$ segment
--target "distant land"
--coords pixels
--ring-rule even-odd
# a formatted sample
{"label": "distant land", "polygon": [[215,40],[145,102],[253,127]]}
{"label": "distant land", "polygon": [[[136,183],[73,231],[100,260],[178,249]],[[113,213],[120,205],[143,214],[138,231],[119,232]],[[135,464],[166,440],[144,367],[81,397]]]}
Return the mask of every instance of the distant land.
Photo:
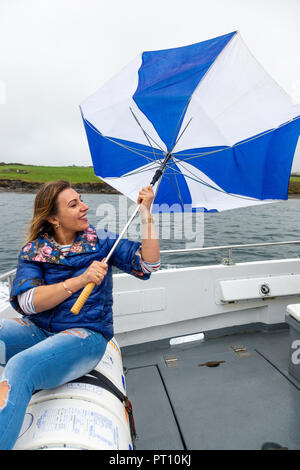
{"label": "distant land", "polygon": [[17,163],[6,164],[0,161],[0,191],[28,192],[35,193],[43,183],[60,179],[69,181],[76,190],[81,192],[88,193],[119,194],[119,192],[97,177],[95,175],[93,167],[66,166],[60,167],[28,165]]}
{"label": "distant land", "polygon": [[[17,163],[8,163],[0,162],[0,191],[26,192],[35,193],[43,183],[50,181],[61,179],[69,181],[76,190],[81,192],[88,193],[119,194],[119,192],[94,175],[93,167],[65,166],[60,167],[28,165]],[[300,195],[300,173],[291,174],[288,195]]]}

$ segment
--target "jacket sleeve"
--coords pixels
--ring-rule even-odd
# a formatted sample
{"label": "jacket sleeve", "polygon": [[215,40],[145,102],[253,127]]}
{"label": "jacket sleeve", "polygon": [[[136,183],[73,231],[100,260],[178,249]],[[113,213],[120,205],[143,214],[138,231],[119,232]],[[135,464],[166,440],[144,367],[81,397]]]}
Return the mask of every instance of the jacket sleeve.
{"label": "jacket sleeve", "polygon": [[19,295],[34,287],[36,287],[44,284],[43,273],[40,263],[31,261],[27,261],[23,259],[21,255],[19,257],[17,269],[16,274],[11,291],[10,296],[10,302],[13,308],[20,313],[24,315],[24,313],[19,304],[18,299],[18,295]]}
{"label": "jacket sleeve", "polygon": [[[112,256],[110,259],[111,263],[119,269],[138,278],[142,280],[146,280],[150,278],[151,273],[147,273],[143,271],[141,264],[141,243],[132,241],[125,238],[122,238],[114,251]],[[97,230],[97,235],[100,240],[105,240],[105,243],[107,243],[107,254],[113,246],[115,242],[119,235],[113,233],[106,230]]]}

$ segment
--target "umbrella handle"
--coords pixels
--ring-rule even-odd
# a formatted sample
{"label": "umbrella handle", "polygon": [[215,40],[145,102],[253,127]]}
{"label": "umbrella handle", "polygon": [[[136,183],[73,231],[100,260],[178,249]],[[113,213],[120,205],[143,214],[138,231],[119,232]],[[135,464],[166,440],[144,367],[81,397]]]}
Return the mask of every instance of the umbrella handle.
{"label": "umbrella handle", "polygon": [[95,283],[91,282],[86,285],[78,298],[71,309],[71,312],[76,315],[80,312],[81,309],[88,298],[92,291],[95,286]]}

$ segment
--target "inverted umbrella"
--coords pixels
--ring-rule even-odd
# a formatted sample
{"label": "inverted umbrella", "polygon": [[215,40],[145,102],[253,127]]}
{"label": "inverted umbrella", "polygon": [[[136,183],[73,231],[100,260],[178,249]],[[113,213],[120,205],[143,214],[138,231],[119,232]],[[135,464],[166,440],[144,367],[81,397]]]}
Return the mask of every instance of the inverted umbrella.
{"label": "inverted umbrella", "polygon": [[140,188],[159,181],[155,201],[157,210],[175,205],[183,210],[219,211],[287,199],[290,173],[294,154],[300,132],[300,104],[294,104],[289,96],[269,75],[257,61],[243,41],[239,33],[234,32],[189,46],[141,53],[118,74],[87,99],[80,106],[96,175],[135,202]]}
{"label": "inverted umbrella", "polygon": [[81,104],[81,109],[94,167],[95,174],[135,202],[141,186],[147,186],[166,156],[170,155],[154,203],[171,205],[176,203],[185,208],[201,208],[219,211],[274,200],[286,199],[292,161],[300,130],[300,108],[260,65],[247,48],[238,32],[234,32],[219,37],[185,47],[142,53],[130,63],[117,75]]}

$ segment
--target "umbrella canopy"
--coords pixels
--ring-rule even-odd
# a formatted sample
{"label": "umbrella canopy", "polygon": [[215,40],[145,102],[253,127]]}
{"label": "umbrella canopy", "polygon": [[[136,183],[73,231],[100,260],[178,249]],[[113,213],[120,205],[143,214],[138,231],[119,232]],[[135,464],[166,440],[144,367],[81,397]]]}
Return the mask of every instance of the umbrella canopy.
{"label": "umbrella canopy", "polygon": [[300,131],[300,104],[294,104],[285,91],[273,80],[252,55],[237,31],[195,44],[178,48],[141,53],[118,74],[80,105],[94,167],[95,174],[135,202],[141,186],[148,186],[156,171],[167,157],[167,162],[158,187],[155,204],[167,208],[175,205],[185,210],[202,209],[208,211],[218,211],[286,199],[292,162]]}

